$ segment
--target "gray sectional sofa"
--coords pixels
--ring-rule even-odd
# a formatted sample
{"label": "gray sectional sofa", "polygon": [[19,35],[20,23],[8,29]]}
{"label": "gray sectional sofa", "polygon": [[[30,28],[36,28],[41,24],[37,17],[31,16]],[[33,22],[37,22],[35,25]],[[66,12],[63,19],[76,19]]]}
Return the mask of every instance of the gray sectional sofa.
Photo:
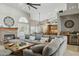
{"label": "gray sectional sofa", "polygon": [[[29,49],[24,49],[23,52],[23,56],[63,56],[64,53],[67,46],[67,37],[65,36],[53,36],[53,38],[51,38],[50,42],[47,44],[39,44],[33,46]],[[37,41],[33,40],[25,39],[24,42],[27,41],[25,42],[36,43],[38,42],[39,43],[40,40]],[[14,39],[13,40],[9,40],[9,41],[14,43],[19,42],[20,44],[20,40],[16,39],[18,40]],[[9,53],[7,49],[7,54],[6,55],[9,55],[11,52],[10,50]],[[4,54],[1,55],[5,55],[5,54],[4,51],[3,52]],[[41,38],[41,40],[42,40],[42,39]],[[1,51],[2,51],[2,50],[1,49]]]}
{"label": "gray sectional sofa", "polygon": [[32,47],[29,49],[24,49],[23,51],[23,55],[26,56],[63,56],[64,53],[67,46],[67,37],[65,36],[57,36],[56,38],[51,40],[50,43],[49,43],[46,45],[42,44],[36,45]]}

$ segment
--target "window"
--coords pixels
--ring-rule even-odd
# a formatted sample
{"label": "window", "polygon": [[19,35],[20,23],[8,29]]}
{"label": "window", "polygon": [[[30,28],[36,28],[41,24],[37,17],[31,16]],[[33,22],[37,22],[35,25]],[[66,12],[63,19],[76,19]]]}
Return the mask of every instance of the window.
{"label": "window", "polygon": [[18,22],[18,33],[23,32],[25,34],[29,34],[29,24],[28,20],[24,17],[21,17]]}

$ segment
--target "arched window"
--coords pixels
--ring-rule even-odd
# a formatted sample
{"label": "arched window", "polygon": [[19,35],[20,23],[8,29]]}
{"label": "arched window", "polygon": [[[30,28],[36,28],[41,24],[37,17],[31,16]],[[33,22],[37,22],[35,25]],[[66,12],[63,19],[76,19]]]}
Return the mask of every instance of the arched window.
{"label": "arched window", "polygon": [[27,18],[24,17],[20,17],[22,18],[19,18],[18,25],[18,33],[23,32],[25,34],[29,34],[29,23]]}
{"label": "arched window", "polygon": [[20,23],[28,23],[28,21],[25,17],[21,17],[19,20]]}

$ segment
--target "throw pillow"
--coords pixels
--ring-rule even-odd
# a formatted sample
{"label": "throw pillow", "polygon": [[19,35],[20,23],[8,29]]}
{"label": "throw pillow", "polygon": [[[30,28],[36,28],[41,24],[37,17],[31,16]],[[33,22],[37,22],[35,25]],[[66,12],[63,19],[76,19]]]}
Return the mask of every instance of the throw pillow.
{"label": "throw pillow", "polygon": [[45,43],[43,42],[48,42],[48,39],[50,38],[46,37],[42,37],[40,41],[40,42]]}
{"label": "throw pillow", "polygon": [[49,56],[53,54],[54,52],[55,54],[55,51],[59,48],[61,44],[64,40],[59,39],[55,39],[53,40],[49,43],[49,44],[44,47],[42,54],[46,56]]}
{"label": "throw pillow", "polygon": [[29,40],[30,39],[31,40],[35,40],[35,36],[30,36]]}

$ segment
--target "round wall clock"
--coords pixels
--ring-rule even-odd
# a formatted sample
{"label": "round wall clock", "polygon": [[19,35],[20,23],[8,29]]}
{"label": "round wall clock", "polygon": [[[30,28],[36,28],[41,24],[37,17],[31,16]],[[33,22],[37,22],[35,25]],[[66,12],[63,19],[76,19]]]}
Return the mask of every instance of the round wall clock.
{"label": "round wall clock", "polygon": [[72,28],[74,26],[74,22],[71,20],[67,20],[65,23],[65,27],[68,28]]}
{"label": "round wall clock", "polygon": [[4,24],[9,27],[13,26],[14,24],[14,19],[12,17],[8,16],[7,15],[4,19]]}

